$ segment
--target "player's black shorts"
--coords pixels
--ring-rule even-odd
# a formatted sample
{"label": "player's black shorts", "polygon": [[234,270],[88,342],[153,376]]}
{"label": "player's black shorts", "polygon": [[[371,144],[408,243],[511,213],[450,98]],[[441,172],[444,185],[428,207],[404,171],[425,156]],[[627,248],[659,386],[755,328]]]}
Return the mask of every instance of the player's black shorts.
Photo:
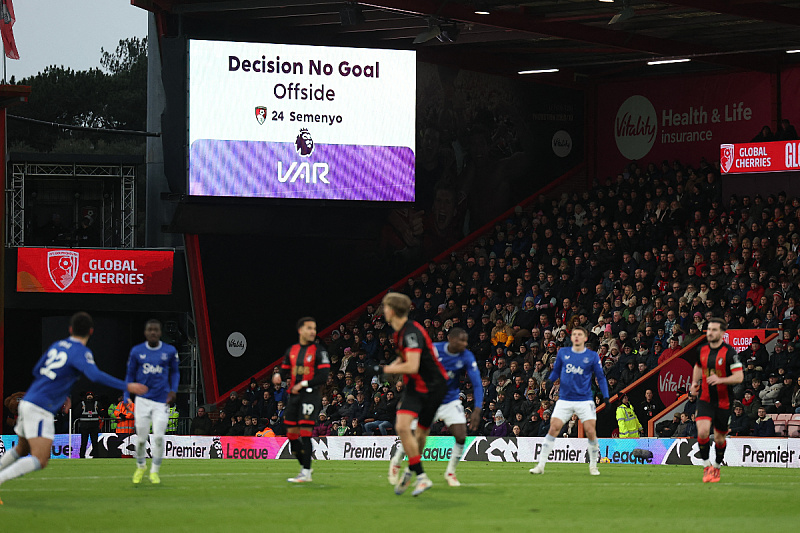
{"label": "player's black shorts", "polygon": [[435,415],[445,396],[447,391],[446,387],[442,387],[426,393],[421,393],[412,388],[406,388],[402,398],[398,404],[397,413],[404,411],[416,415],[419,426],[426,428],[430,428],[433,422]]}
{"label": "player's black shorts", "polygon": [[294,426],[313,427],[317,420],[321,407],[321,394],[317,390],[310,392],[302,392],[298,394],[289,394],[287,404],[284,415],[284,421],[287,426]]}
{"label": "player's black shorts", "polygon": [[727,409],[718,407],[708,402],[698,400],[697,404],[696,417],[697,421],[702,418],[710,419],[715,430],[722,432],[728,432],[728,424],[731,412],[731,411],[728,407]]}

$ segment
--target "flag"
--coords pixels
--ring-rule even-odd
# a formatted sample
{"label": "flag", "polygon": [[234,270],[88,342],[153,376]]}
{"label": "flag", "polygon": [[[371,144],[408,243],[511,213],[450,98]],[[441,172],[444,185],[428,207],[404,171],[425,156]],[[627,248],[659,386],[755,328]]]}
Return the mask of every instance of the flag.
{"label": "flag", "polygon": [[0,31],[2,34],[2,38],[5,55],[11,59],[19,59],[20,57],[16,45],[12,29],[15,22],[15,17],[13,7],[12,0],[2,0],[2,20],[0,20]]}

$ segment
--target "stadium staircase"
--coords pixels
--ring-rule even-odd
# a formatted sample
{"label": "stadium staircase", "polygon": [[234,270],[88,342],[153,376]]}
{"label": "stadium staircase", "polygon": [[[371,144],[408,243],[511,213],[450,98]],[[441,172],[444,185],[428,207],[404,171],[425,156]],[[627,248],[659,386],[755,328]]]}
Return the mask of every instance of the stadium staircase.
{"label": "stadium staircase", "polygon": [[[588,181],[584,163],[580,164],[551,182],[526,199],[516,204],[500,215],[429,261],[437,263],[447,260],[451,254],[470,250],[479,239],[488,235],[493,231],[495,225],[515,215],[518,208],[526,209],[530,207],[543,195],[558,197],[565,193],[569,194],[585,190]],[[349,326],[354,325],[358,317],[365,312],[367,305],[379,303],[387,291],[383,291],[371,298],[355,309],[321,331],[318,336],[327,341],[333,329],[343,322]],[[427,262],[390,286],[388,290],[400,290],[406,285],[409,278],[417,278],[427,270]],[[259,382],[271,375],[274,369],[281,362],[277,360],[254,375],[255,379]],[[245,380],[231,390],[239,391],[245,390],[252,376],[247,376]],[[216,405],[223,406],[228,395],[224,395]]]}

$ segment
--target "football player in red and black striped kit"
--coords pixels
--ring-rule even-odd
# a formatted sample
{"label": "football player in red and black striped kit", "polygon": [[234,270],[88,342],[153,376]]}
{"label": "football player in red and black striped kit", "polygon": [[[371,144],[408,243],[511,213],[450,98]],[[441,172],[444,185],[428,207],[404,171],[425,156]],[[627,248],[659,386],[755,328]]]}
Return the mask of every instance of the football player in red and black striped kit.
{"label": "football player in red and black striped kit", "polygon": [[[405,386],[403,396],[398,404],[395,426],[395,430],[409,458],[409,466],[395,484],[395,493],[401,495],[411,483],[412,472],[418,476],[412,495],[417,496],[431,487],[432,483],[424,472],[421,462],[421,456],[434,416],[446,393],[447,374],[429,337],[421,325],[407,318],[412,304],[408,296],[398,293],[388,293],[383,300],[384,316],[395,331],[394,336],[395,348],[399,357],[392,363],[383,368],[384,372],[390,374],[402,374]],[[418,423],[415,436],[412,424],[416,419]]]}
{"label": "football player in red and black striped kit", "polygon": [[[726,436],[728,432],[728,423],[733,402],[733,386],[743,381],[743,369],[737,353],[734,348],[722,341],[728,322],[720,318],[710,318],[706,333],[707,343],[701,345],[697,353],[697,360],[694,367],[691,389],[693,394],[699,394],[696,421],[700,454],[704,462],[704,471],[703,482],[718,482],[720,478],[720,467],[723,461],[726,447]],[[710,462],[710,430],[713,422],[716,457],[714,462]]]}
{"label": "football player in red and black striped kit", "polygon": [[297,327],[299,342],[291,346],[285,353],[280,369],[280,373],[273,376],[273,383],[279,383],[283,380],[288,382],[289,395],[285,412],[284,422],[287,427],[287,435],[291,450],[302,466],[300,474],[287,480],[292,483],[311,482],[312,441],[311,437],[313,428],[321,408],[321,393],[316,389],[325,383],[329,374],[330,364],[327,351],[316,343],[316,322],[314,318],[305,317],[298,320]]}

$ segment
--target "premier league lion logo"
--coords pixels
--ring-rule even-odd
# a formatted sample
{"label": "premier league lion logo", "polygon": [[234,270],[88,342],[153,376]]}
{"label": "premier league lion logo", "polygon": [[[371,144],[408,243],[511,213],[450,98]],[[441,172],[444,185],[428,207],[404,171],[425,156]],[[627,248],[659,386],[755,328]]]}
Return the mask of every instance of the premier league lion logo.
{"label": "premier league lion logo", "polygon": [[313,140],[308,130],[304,128],[300,130],[300,132],[295,141],[296,149],[298,153],[301,157],[309,157],[313,153],[315,145]]}

